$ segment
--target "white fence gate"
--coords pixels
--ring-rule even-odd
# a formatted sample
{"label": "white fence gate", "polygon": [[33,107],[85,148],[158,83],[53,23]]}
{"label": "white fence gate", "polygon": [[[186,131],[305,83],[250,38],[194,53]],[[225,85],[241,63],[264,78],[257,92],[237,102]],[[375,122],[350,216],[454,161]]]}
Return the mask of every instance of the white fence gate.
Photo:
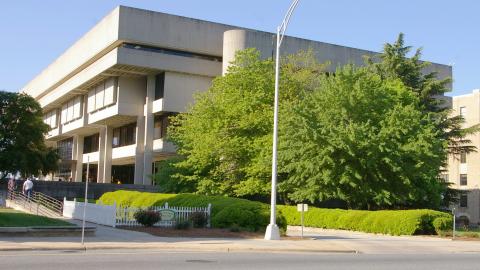
{"label": "white fence gate", "polygon": [[117,208],[116,217],[116,226],[143,226],[135,220],[134,215],[138,210],[142,209],[146,209],[156,211],[166,210],[170,210],[174,211],[175,215],[174,219],[169,221],[162,220],[153,225],[155,226],[166,227],[173,227],[176,223],[189,220],[192,213],[202,213],[205,217],[207,221],[207,227],[210,227],[211,205],[210,203],[207,207],[170,207],[167,202],[164,206],[157,206],[146,208],[135,208],[131,207],[121,208]]}
{"label": "white fence gate", "polygon": [[[116,213],[116,205],[99,205],[92,203],[86,203],[85,219],[86,221],[102,225],[110,226],[115,227]],[[64,198],[63,211],[63,216],[69,218],[79,219],[83,219],[84,202],[68,201]]]}
{"label": "white fence gate", "polygon": [[[210,203],[207,207],[170,207],[167,202],[164,206],[157,206],[148,208],[116,207],[116,204],[112,205],[103,205],[90,203],[86,203],[86,221],[102,225],[115,227],[116,226],[143,226],[134,219],[134,213],[141,209],[147,209],[155,211],[170,210],[174,212],[174,218],[171,220],[162,220],[153,225],[155,226],[168,227],[172,227],[179,222],[185,221],[189,220],[192,213],[202,213],[205,217],[207,221],[207,227],[210,227],[211,205]],[[63,216],[65,217],[77,219],[83,219],[83,214],[84,202],[68,201],[64,198]]]}

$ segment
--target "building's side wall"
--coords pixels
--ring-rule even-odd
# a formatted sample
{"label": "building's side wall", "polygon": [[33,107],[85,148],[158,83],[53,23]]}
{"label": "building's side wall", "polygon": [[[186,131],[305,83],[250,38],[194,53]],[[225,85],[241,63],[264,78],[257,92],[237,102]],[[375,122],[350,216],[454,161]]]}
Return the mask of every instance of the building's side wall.
{"label": "building's side wall", "polygon": [[165,72],[165,81],[164,104],[164,111],[171,112],[182,112],[186,111],[187,107],[193,104],[194,100],[194,95],[195,93],[207,90],[210,86],[213,78],[210,77],[198,76],[188,74],[171,72]]}
{"label": "building's side wall", "polygon": [[[320,63],[330,63],[328,71],[334,72],[336,68],[347,64],[364,65],[365,61],[363,56],[373,56],[377,54],[376,52],[315,41],[285,36],[281,45],[281,54],[284,55],[294,54],[301,50],[305,51],[312,50]],[[274,57],[276,45],[276,35],[271,33],[251,30],[247,30],[236,29],[224,32],[223,49],[223,60],[222,73],[225,74],[230,63],[234,59],[236,51],[248,48],[255,48],[260,51],[262,58]],[[433,71],[437,72],[439,78],[446,78],[452,76],[452,70],[450,66],[438,64],[432,64],[425,72]]]}
{"label": "building's side wall", "polygon": [[[471,224],[476,226],[480,221],[480,198],[479,194],[480,186],[480,152],[471,152],[466,157],[466,163],[461,164],[460,156],[449,156],[448,177],[449,182],[453,183],[455,188],[462,190],[467,191],[468,201],[468,207],[460,207],[460,205],[456,205],[456,217],[464,216],[468,217]],[[469,127],[480,123],[480,92],[477,90],[470,94],[461,96],[453,97],[452,102],[453,115],[459,115],[462,107],[466,108],[466,111],[464,115],[465,121],[464,127]],[[480,134],[477,133],[468,137],[474,146],[480,149]],[[461,185],[460,180],[460,174],[467,174],[467,185]]]}

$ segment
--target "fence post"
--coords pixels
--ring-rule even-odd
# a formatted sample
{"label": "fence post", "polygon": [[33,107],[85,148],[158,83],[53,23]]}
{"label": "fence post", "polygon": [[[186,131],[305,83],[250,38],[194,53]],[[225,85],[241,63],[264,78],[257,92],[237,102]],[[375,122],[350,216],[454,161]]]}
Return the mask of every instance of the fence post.
{"label": "fence post", "polygon": [[114,201],[113,206],[113,228],[117,227],[116,226],[117,221],[116,214],[117,214],[116,207],[116,201]]}
{"label": "fence post", "polygon": [[209,203],[207,209],[207,227],[210,228],[211,226],[210,219],[211,221],[211,203]]}
{"label": "fence post", "polygon": [[165,209],[168,209],[169,206],[167,201],[165,204]]}

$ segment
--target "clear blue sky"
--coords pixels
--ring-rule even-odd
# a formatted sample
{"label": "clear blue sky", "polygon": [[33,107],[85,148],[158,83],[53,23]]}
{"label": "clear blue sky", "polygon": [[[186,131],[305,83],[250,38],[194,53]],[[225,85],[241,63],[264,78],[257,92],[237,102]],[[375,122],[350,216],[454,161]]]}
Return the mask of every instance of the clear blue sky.
{"label": "clear blue sky", "polygon": [[[451,94],[456,95],[470,92],[473,88],[480,88],[480,78],[478,74],[480,59],[480,31],[478,13],[480,9],[480,1],[470,0],[410,0],[400,1],[378,0],[300,0],[300,4],[292,18],[287,34],[294,36],[370,50],[379,51],[385,42],[393,42],[399,32],[405,32],[407,44],[424,48],[424,60],[453,65],[454,90]],[[0,1],[0,89],[16,91],[28,82],[99,21],[104,16],[118,5],[130,6],[273,32],[281,20],[289,5],[291,0],[243,0],[239,1],[219,0],[140,0],[136,1],[92,0],[67,1],[59,0],[14,0],[16,1]]]}

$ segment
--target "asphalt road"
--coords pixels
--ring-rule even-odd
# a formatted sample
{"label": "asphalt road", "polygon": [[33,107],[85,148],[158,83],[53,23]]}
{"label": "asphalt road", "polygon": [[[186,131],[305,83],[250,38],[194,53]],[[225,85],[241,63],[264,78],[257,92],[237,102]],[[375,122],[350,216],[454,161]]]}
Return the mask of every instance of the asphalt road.
{"label": "asphalt road", "polygon": [[132,270],[149,269],[236,269],[253,269],[258,270],[277,269],[353,269],[357,270],[394,269],[434,269],[438,270],[445,269],[479,269],[480,261],[480,254],[461,254],[423,255],[419,254],[397,255],[385,254],[381,255],[361,254],[289,253],[218,253],[150,251],[146,250],[113,250],[107,251],[93,250],[86,252],[82,251],[46,252],[33,251],[23,252],[1,252],[0,257],[0,269],[32,270],[69,269],[79,269],[83,270],[96,269]]}

